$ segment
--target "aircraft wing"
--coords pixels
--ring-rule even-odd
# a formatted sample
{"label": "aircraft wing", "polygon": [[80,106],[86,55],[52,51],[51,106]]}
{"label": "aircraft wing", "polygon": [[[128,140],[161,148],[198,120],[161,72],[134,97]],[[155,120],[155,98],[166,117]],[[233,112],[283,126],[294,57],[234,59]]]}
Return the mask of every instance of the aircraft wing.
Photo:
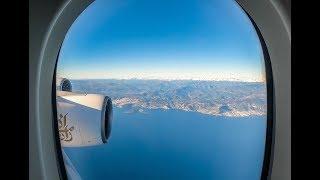
{"label": "aircraft wing", "polygon": [[68,179],[73,180],[81,180],[81,176],[80,175],[76,169],[68,156],[62,148],[63,160],[64,158],[64,164],[65,166]]}

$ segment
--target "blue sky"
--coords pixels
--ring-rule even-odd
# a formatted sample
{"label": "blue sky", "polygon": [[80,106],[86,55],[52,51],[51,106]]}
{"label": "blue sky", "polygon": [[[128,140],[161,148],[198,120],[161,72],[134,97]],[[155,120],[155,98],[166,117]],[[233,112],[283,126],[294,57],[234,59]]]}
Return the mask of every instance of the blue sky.
{"label": "blue sky", "polygon": [[69,30],[61,47],[57,69],[58,75],[73,79],[105,79],[109,78],[122,79],[132,78],[153,79],[186,79],[221,80],[262,81],[264,74],[264,68],[262,52],[257,35],[249,19],[238,5],[232,0],[110,0],[96,0],[78,17]]}

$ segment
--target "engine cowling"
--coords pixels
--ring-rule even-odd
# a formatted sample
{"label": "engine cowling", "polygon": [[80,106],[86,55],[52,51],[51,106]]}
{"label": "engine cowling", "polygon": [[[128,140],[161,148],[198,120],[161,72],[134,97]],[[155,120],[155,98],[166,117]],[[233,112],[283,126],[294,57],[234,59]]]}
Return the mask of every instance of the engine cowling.
{"label": "engine cowling", "polygon": [[70,81],[66,78],[57,78],[56,83],[56,84],[57,91],[63,91],[72,92],[72,85]]}
{"label": "engine cowling", "polygon": [[112,103],[111,99],[107,96],[96,94],[82,94],[65,91],[61,91],[57,90],[57,113],[59,133],[60,141],[62,146],[67,147],[71,147],[90,146],[102,144],[107,142],[110,135],[111,130],[112,114]]}

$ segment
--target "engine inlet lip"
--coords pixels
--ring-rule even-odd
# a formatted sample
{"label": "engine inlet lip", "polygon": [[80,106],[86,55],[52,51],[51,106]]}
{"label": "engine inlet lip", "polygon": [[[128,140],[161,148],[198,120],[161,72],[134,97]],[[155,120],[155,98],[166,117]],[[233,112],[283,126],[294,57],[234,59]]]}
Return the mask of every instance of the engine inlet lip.
{"label": "engine inlet lip", "polygon": [[112,100],[107,95],[104,99],[102,108],[103,106],[101,117],[101,133],[102,141],[103,143],[107,143],[107,139],[108,140],[111,133],[111,128],[113,113]]}

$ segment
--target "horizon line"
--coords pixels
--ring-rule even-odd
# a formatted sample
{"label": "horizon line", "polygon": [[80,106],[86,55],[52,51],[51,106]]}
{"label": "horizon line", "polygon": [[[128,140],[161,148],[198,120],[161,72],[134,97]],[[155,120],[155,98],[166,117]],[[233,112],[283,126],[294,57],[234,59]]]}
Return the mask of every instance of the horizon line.
{"label": "horizon line", "polygon": [[68,78],[66,79],[73,80],[150,80],[167,81],[209,81],[226,82],[238,82],[255,83],[265,83],[265,81],[251,81],[249,80],[247,81],[239,79],[205,79],[168,79],[162,78],[164,79],[156,78]]}

